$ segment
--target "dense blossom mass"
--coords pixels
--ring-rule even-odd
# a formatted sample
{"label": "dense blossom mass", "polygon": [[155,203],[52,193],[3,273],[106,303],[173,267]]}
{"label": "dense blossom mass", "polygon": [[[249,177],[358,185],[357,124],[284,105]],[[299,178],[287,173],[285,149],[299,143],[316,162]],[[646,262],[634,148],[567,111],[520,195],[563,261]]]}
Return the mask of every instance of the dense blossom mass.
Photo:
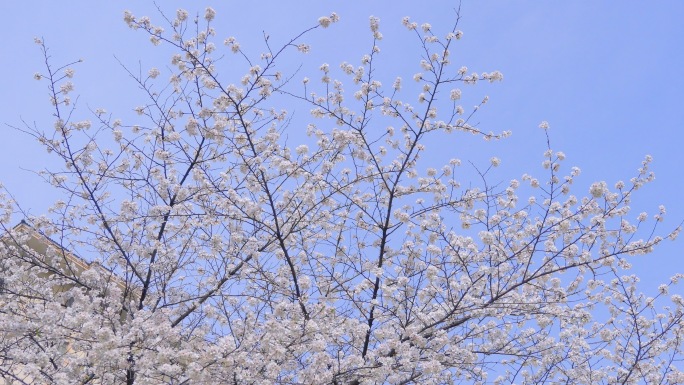
{"label": "dense blossom mass", "polygon": [[[220,17],[210,7],[197,18],[183,9],[160,18],[161,25],[126,11],[124,21],[156,45],[174,49],[170,60],[129,74],[147,100],[119,119],[103,109],[87,112],[74,107],[74,64],[54,66],[43,41],[38,40],[48,66],[34,78],[48,84],[55,122],[48,129],[25,127],[64,166],[42,174],[63,196],[46,216],[27,218],[29,224],[11,227],[15,204],[4,197],[0,203],[5,234],[0,247],[0,376],[6,383],[60,384],[684,384],[684,302],[675,284],[684,276],[676,274],[650,297],[637,290],[638,276],[628,273],[630,256],[648,253],[679,230],[659,236],[664,207],[654,217],[629,211],[634,193],[653,179],[648,156],[632,180],[615,183],[573,184],[581,170],[564,165],[565,155],[548,147],[543,151],[540,175],[525,174],[505,183],[491,175],[504,160],[494,156],[484,169],[471,170],[452,154],[443,160],[425,153],[431,144],[448,136],[467,133],[489,140],[503,139],[511,133],[484,131],[471,121],[488,99],[484,96],[475,108],[460,105],[477,83],[503,80],[500,71],[476,72],[452,63],[451,52],[463,37],[457,22],[448,27],[397,19],[407,30],[402,50],[413,43],[419,58],[412,73],[386,73],[379,58],[384,52],[381,19],[370,16],[366,52],[345,62],[316,64],[320,72],[303,75],[280,64],[287,54],[302,60],[312,47],[303,40],[312,33],[333,33],[341,18],[335,13],[312,20],[312,27],[278,47],[265,33],[263,54],[251,58],[237,39],[213,29]],[[541,122],[539,135],[549,135],[549,123]],[[292,116],[294,109],[310,111],[310,117]],[[90,266],[71,253],[87,256]],[[464,181],[469,173],[480,177]]]}

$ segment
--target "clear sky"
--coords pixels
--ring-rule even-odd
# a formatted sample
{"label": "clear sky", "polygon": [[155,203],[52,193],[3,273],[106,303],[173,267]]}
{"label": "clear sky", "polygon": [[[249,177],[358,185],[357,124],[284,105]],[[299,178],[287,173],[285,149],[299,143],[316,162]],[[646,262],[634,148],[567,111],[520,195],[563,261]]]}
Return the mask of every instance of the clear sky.
{"label": "clear sky", "polygon": [[[682,96],[684,88],[684,2],[677,0],[651,2],[637,1],[544,1],[462,0],[460,28],[465,32],[452,57],[457,66],[464,65],[477,72],[499,70],[505,75],[503,83],[478,85],[466,91],[475,97],[490,96],[490,103],[477,116],[481,127],[495,131],[512,130],[514,136],[502,142],[486,144],[473,139],[454,136],[433,151],[454,152],[452,156],[484,163],[493,154],[502,159],[501,180],[517,178],[525,172],[541,174],[540,164],[546,140],[538,125],[543,120],[550,122],[552,147],[568,154],[567,166],[578,165],[584,172],[576,182],[577,194],[586,193],[592,181],[605,180],[610,184],[633,176],[645,154],[652,154],[657,181],[639,193],[632,207],[635,216],[641,211],[655,212],[660,203],[668,207],[668,217],[662,230],[673,228],[684,219],[684,171],[684,102]],[[0,89],[0,180],[33,215],[43,214],[55,196],[34,172],[55,161],[29,137],[5,125],[21,126],[22,119],[31,124],[53,126],[44,82],[33,81],[33,74],[43,70],[42,55],[32,39],[43,36],[57,64],[82,58],[84,62],[76,68],[76,89],[81,107],[103,107],[118,115],[130,113],[139,95],[118,61],[132,68],[167,65],[168,58],[152,48],[144,34],[129,30],[122,19],[123,10],[159,19],[152,1],[110,1],[77,0],[65,2],[28,0],[24,1],[0,1],[0,11],[5,17],[5,35],[0,63],[3,76]],[[400,25],[403,15],[445,30],[453,23],[455,1],[273,1],[223,1],[159,1],[163,10],[171,14],[179,7],[202,12],[205,5],[212,5],[218,12],[216,27],[219,37],[236,36],[246,50],[256,53],[261,46],[262,30],[281,42],[315,23],[318,17],[336,10],[342,22],[305,39],[313,47],[310,56],[298,59],[305,63],[301,75],[325,62],[335,65],[345,60],[356,64],[368,47],[368,15],[379,16],[389,57],[384,57],[389,67],[404,75],[419,72],[418,61],[401,56],[404,39],[414,40]],[[636,264],[646,279],[668,277],[675,271],[684,272],[684,238]]]}

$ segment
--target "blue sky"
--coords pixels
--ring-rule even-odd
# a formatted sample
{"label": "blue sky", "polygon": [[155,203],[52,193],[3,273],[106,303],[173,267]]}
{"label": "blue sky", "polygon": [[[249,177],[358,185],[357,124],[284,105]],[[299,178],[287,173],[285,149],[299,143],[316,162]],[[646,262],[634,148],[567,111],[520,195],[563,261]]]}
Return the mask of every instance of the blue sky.
{"label": "blue sky", "polygon": [[[505,75],[503,83],[478,85],[463,90],[475,99],[489,94],[490,102],[476,117],[482,127],[496,131],[513,130],[513,136],[505,141],[487,144],[473,138],[456,136],[433,150],[481,163],[495,155],[502,159],[501,180],[517,178],[525,172],[541,174],[540,164],[546,140],[538,125],[543,120],[550,122],[552,147],[568,154],[567,165],[578,165],[584,172],[576,184],[576,194],[585,193],[592,181],[605,180],[610,184],[633,176],[645,154],[652,154],[657,181],[640,192],[632,205],[635,217],[641,210],[655,213],[659,204],[665,204],[669,215],[662,230],[673,228],[684,219],[683,189],[684,141],[684,78],[680,73],[684,65],[684,2],[677,0],[652,2],[634,1],[524,1],[462,0],[460,27],[465,33],[452,55],[456,66],[465,65],[477,72],[499,70]],[[155,19],[157,12],[151,1],[100,2],[81,0],[65,2],[46,1],[0,1],[6,33],[0,67],[4,76],[0,93],[0,162],[0,180],[34,216],[43,213],[56,196],[32,171],[47,167],[53,159],[29,137],[5,125],[21,126],[21,120],[40,126],[53,126],[44,82],[33,81],[33,73],[43,70],[41,53],[32,38],[43,37],[50,48],[55,64],[83,58],[84,62],[76,68],[76,89],[81,107],[104,107],[118,115],[129,114],[139,96],[118,61],[135,69],[140,61],[143,70],[168,63],[168,58],[149,44],[145,35],[129,30],[122,19],[123,9]],[[235,35],[247,51],[257,53],[264,30],[279,42],[314,24],[318,17],[336,10],[342,22],[305,39],[313,47],[309,57],[294,57],[293,67],[305,62],[301,75],[327,61],[332,67],[343,60],[356,63],[369,46],[368,15],[379,16],[387,54],[382,57],[390,71],[411,74],[419,71],[418,62],[402,55],[406,38],[412,45],[415,39],[401,27],[401,17],[410,16],[419,23],[427,21],[444,31],[453,23],[455,1],[267,1],[251,2],[223,1],[161,1],[162,9],[171,14],[179,7],[202,12],[205,5],[212,5],[218,12],[216,27],[220,38]],[[684,241],[669,244],[636,265],[647,279],[668,277],[675,271],[684,272]]]}

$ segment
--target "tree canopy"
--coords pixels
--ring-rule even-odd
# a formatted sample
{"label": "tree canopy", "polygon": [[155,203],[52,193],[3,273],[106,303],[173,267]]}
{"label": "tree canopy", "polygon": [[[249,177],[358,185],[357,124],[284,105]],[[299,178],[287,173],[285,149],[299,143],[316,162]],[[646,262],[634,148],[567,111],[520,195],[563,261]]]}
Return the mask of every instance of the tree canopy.
{"label": "tree canopy", "polygon": [[[280,65],[286,55],[308,53],[307,37],[342,22],[337,14],[324,15],[280,46],[264,32],[262,53],[254,56],[218,27],[216,11],[208,7],[198,18],[183,10],[151,18],[125,13],[128,26],[173,54],[153,68],[127,69],[133,88],[145,95],[146,103],[132,107],[136,114],[122,118],[103,109],[85,110],[72,99],[76,63],[53,64],[47,44],[38,39],[47,67],[34,77],[47,84],[53,108],[54,127],[22,126],[22,130],[36,138],[59,163],[41,175],[63,195],[48,215],[28,218],[30,226],[11,227],[14,202],[3,197],[2,289],[0,300],[0,376],[8,383],[103,384],[449,384],[454,383],[683,384],[684,299],[675,290],[682,274],[676,274],[651,297],[638,291],[638,276],[628,273],[630,256],[646,254],[679,232],[658,229],[666,210],[661,206],[654,218],[630,211],[630,202],[639,189],[653,180],[648,155],[630,181],[573,185],[581,170],[564,164],[565,153],[552,149],[548,123],[541,121],[539,135],[546,136],[541,172],[504,180],[493,174],[500,161],[496,156],[485,167],[458,160],[458,154],[431,153],[431,144],[468,133],[493,142],[511,135],[479,127],[474,118],[489,99],[480,99],[474,108],[461,105],[471,87],[504,79],[498,70],[471,71],[450,54],[461,38],[458,10],[451,25],[434,26],[405,17],[401,22],[407,31],[402,47],[415,53],[420,73],[394,74],[379,62],[384,39],[379,18],[370,16],[366,54],[340,63],[316,63],[319,72],[300,74],[296,66]],[[94,256],[86,264],[72,254]]]}

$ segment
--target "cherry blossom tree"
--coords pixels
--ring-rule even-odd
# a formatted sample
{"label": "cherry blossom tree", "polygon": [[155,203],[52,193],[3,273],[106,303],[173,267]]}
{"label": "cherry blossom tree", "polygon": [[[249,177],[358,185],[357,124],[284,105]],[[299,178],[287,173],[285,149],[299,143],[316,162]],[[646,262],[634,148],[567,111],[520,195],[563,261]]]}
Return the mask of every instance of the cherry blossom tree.
{"label": "cherry blossom tree", "polygon": [[[637,174],[627,182],[572,185],[581,170],[564,166],[564,153],[542,148],[543,170],[505,182],[492,176],[498,157],[483,169],[464,165],[456,158],[439,163],[427,153],[430,144],[446,136],[470,134],[489,140],[503,140],[510,132],[488,132],[471,122],[479,107],[466,110],[459,100],[478,83],[500,81],[499,71],[473,73],[453,63],[450,54],[462,36],[457,25],[434,27],[403,18],[407,40],[421,57],[416,74],[390,74],[377,62],[382,43],[380,20],[371,16],[367,54],[337,65],[321,64],[319,73],[280,72],[282,57],[310,50],[304,39],[312,33],[332,33],[339,18],[335,13],[313,21],[312,26],[279,47],[265,34],[262,55],[251,58],[235,38],[218,39],[213,9],[196,19],[182,9],[158,24],[127,12],[124,21],[156,45],[172,49],[171,67],[129,72],[132,82],[147,98],[134,115],[119,119],[103,110],[83,111],[71,100],[75,63],[55,67],[44,42],[36,40],[46,58],[46,68],[36,78],[47,83],[54,116],[54,128],[23,127],[63,164],[42,174],[63,196],[46,216],[28,218],[30,226],[10,227],[15,203],[3,197],[2,290],[0,299],[0,375],[6,383],[96,384],[547,384],[684,384],[684,299],[670,293],[683,275],[675,275],[652,297],[638,291],[638,276],[628,273],[630,256],[645,254],[678,233],[657,231],[666,209],[661,207],[655,218],[629,211],[634,193],[653,179],[647,156]],[[71,253],[89,257],[90,265],[79,265]],[[475,171],[475,180],[460,180],[465,168]],[[294,108],[310,110],[310,117],[292,116]],[[41,236],[49,237],[42,247],[30,246]],[[224,77],[237,69],[244,70],[242,77]],[[549,137],[547,122],[538,133]]]}

